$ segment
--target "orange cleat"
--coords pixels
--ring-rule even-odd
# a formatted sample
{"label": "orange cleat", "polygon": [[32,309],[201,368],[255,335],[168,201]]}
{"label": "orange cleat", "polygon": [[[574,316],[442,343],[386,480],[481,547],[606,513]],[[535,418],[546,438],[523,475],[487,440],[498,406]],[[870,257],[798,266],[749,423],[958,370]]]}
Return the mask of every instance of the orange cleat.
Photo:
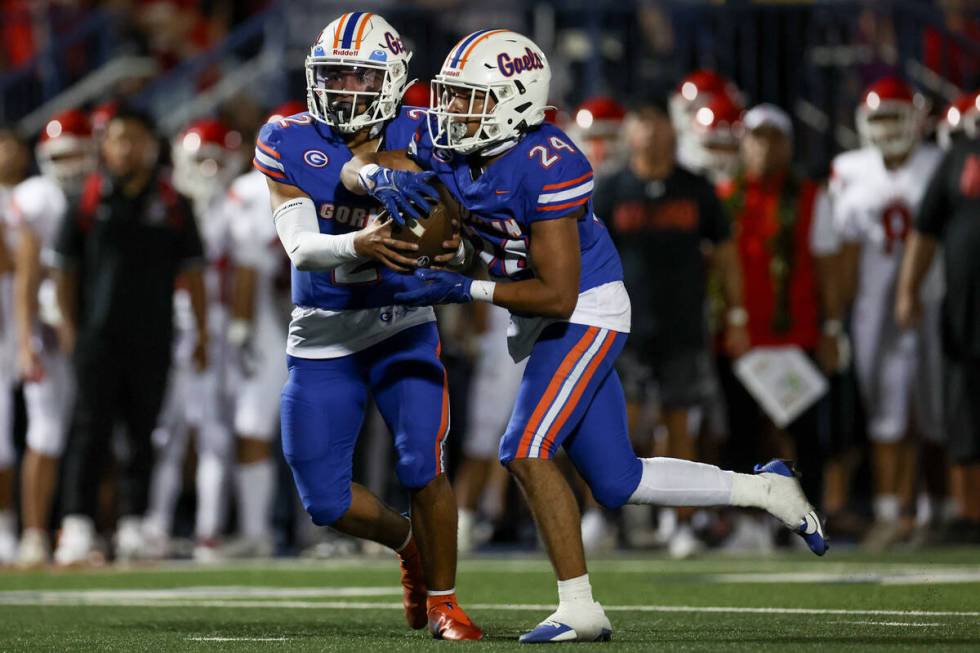
{"label": "orange cleat", "polygon": [[411,628],[416,630],[424,628],[428,624],[427,611],[427,589],[421,559],[413,537],[406,546],[398,553],[401,569],[401,583],[403,587],[403,600],[404,612],[406,621]]}
{"label": "orange cleat", "polygon": [[483,631],[472,622],[460,606],[456,603],[454,595],[443,597],[431,597],[447,599],[432,605],[428,611],[428,626],[435,639],[456,640],[479,640],[483,638]]}

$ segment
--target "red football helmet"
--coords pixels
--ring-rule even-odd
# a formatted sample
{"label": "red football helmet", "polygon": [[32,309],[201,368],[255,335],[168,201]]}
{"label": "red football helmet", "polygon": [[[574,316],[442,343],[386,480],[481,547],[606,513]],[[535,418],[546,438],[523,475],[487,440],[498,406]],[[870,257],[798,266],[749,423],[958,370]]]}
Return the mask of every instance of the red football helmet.
{"label": "red football helmet", "polygon": [[77,109],[70,109],[59,114],[48,121],[41,133],[36,149],[36,157],[42,174],[55,180],[65,192],[71,194],[79,191],[86,177],[96,168],[96,157],[91,124],[85,113]]}
{"label": "red football helmet", "polygon": [[402,104],[406,106],[423,107],[430,107],[430,85],[426,82],[422,82],[417,80],[407,87],[402,97]]}
{"label": "red football helmet", "polygon": [[296,100],[290,100],[275,107],[267,117],[266,122],[271,122],[303,112],[307,111],[307,104]]}
{"label": "red football helmet", "polygon": [[674,92],[669,99],[669,109],[670,117],[675,129],[679,134],[685,132],[691,128],[695,112],[715,95],[722,94],[728,95],[738,106],[744,106],[742,95],[734,83],[713,70],[703,69],[698,69],[684,77],[678,84]]}
{"label": "red football helmet", "polygon": [[859,134],[863,142],[878,149],[886,157],[901,156],[908,153],[921,138],[921,129],[926,107],[926,102],[924,97],[914,92],[908,84],[895,76],[888,76],[877,81],[866,90],[857,109],[855,122]]}
{"label": "red football helmet", "polygon": [[943,149],[949,149],[954,142],[960,138],[969,138],[976,137],[977,124],[980,119],[980,92],[973,92],[960,96],[947,107],[937,125],[937,141]]}
{"label": "red football helmet", "polygon": [[234,177],[240,173],[243,161],[241,151],[242,139],[239,133],[230,129],[221,121],[214,119],[203,119],[191,123],[177,135],[172,144],[172,152],[174,168],[173,181],[177,190],[199,203],[205,203],[217,193],[223,193]]}
{"label": "red football helmet", "polygon": [[688,149],[685,158],[686,163],[698,170],[706,172],[715,179],[731,177],[737,172],[740,162],[740,145],[743,132],[742,117],[745,109],[727,93],[720,93],[713,96],[702,106],[695,111],[692,122],[691,137],[685,145]]}
{"label": "red football helmet", "polygon": [[619,102],[609,96],[595,96],[586,100],[575,110],[573,122],[568,127],[567,132],[586,155],[592,166],[596,168],[615,156],[621,148],[620,144],[626,110]]}

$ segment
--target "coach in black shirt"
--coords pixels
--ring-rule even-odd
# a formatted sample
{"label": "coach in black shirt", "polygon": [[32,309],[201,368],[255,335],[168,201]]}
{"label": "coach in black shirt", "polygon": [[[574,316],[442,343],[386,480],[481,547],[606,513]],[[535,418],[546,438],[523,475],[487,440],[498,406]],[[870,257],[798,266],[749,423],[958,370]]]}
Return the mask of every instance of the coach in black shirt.
{"label": "coach in black shirt", "polygon": [[[695,458],[694,444],[688,433],[688,410],[704,401],[711,389],[712,378],[706,318],[706,283],[709,265],[718,269],[730,315],[725,342],[738,355],[747,348],[746,313],[742,306],[741,275],[730,233],[729,222],[710,182],[678,165],[675,159],[676,138],[666,109],[666,98],[650,97],[638,104],[627,117],[629,160],[620,168],[597,180],[594,201],[595,213],[607,223],[621,256],[632,307],[632,329],[620,366],[634,414],[650,397],[649,386],[655,386],[668,436],[668,456],[689,459]],[[682,523],[688,513],[678,512]]]}
{"label": "coach in black shirt", "polygon": [[54,253],[59,261],[58,298],[65,321],[64,337],[71,350],[78,385],[72,432],[64,458],[63,510],[66,516],[55,558],[58,563],[82,562],[91,552],[97,486],[109,456],[111,434],[117,420],[126,426],[127,456],[119,465],[119,500],[120,532],[127,517],[132,527],[146,510],[153,455],[151,435],[157,421],[171,363],[174,288],[178,274],[183,274],[190,291],[198,326],[196,365],[204,367],[207,336],[202,270],[203,254],[201,241],[189,203],[172,188],[167,173],[158,164],[158,142],[149,118],[138,111],[123,109],[107,124],[102,145],[103,170],[88,178],[80,202],[72,208],[62,226]]}
{"label": "coach in black shirt", "polygon": [[975,139],[958,142],[946,155],[928,185],[903,261],[896,299],[896,321],[905,328],[912,327],[920,315],[919,288],[940,243],[943,247],[946,290],[942,312],[942,332],[944,355],[944,419],[949,440],[947,449],[953,464],[953,494],[960,508],[960,520],[954,529],[956,538],[980,543],[980,141]]}

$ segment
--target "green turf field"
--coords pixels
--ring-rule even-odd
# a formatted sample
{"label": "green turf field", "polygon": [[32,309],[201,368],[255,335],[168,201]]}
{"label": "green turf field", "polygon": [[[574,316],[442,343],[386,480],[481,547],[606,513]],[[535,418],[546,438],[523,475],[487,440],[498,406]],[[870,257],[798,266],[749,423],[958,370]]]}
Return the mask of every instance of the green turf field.
{"label": "green turf field", "polygon": [[[289,561],[205,568],[179,564],[154,567],[26,573],[0,570],[0,651],[411,651],[463,646],[499,650],[517,650],[516,636],[548,614],[557,595],[549,566],[539,558],[499,559],[477,558],[461,561],[458,587],[462,603],[489,634],[487,642],[457,644],[433,641],[423,632],[409,631],[402,623],[397,568],[393,560],[359,559],[318,562]],[[980,650],[980,550],[887,555],[881,558],[833,552],[825,559],[793,555],[759,558],[710,557],[680,563],[654,557],[623,557],[593,561],[590,569],[596,597],[603,602],[615,628],[611,644],[575,645],[575,650],[635,651]]]}

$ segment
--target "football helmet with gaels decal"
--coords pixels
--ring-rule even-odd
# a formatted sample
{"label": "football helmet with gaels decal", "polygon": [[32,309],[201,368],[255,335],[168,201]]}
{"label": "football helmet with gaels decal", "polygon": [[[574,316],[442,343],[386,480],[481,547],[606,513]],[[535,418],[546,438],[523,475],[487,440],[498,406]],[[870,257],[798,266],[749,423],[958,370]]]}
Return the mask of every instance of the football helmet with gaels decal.
{"label": "football helmet with gaels decal", "polygon": [[904,156],[920,141],[923,121],[927,108],[927,102],[923,96],[914,92],[906,82],[894,76],[887,76],[880,79],[867,88],[857,109],[855,121],[858,132],[864,144],[877,148],[884,157]]}
{"label": "football helmet with gaels decal", "polygon": [[542,123],[545,119],[551,75],[550,66],[541,49],[529,38],[504,28],[476,31],[462,39],[449,53],[431,84],[430,119],[428,124],[434,147],[468,154],[480,151],[490,154],[515,142],[523,132]]}
{"label": "football helmet with gaels decal", "polygon": [[383,17],[370,12],[350,12],[343,15],[326,26],[316,39],[305,62],[308,110],[313,118],[343,133],[353,133],[365,128],[383,123],[396,117],[408,79],[408,64],[412,56],[403,43],[399,34]]}

